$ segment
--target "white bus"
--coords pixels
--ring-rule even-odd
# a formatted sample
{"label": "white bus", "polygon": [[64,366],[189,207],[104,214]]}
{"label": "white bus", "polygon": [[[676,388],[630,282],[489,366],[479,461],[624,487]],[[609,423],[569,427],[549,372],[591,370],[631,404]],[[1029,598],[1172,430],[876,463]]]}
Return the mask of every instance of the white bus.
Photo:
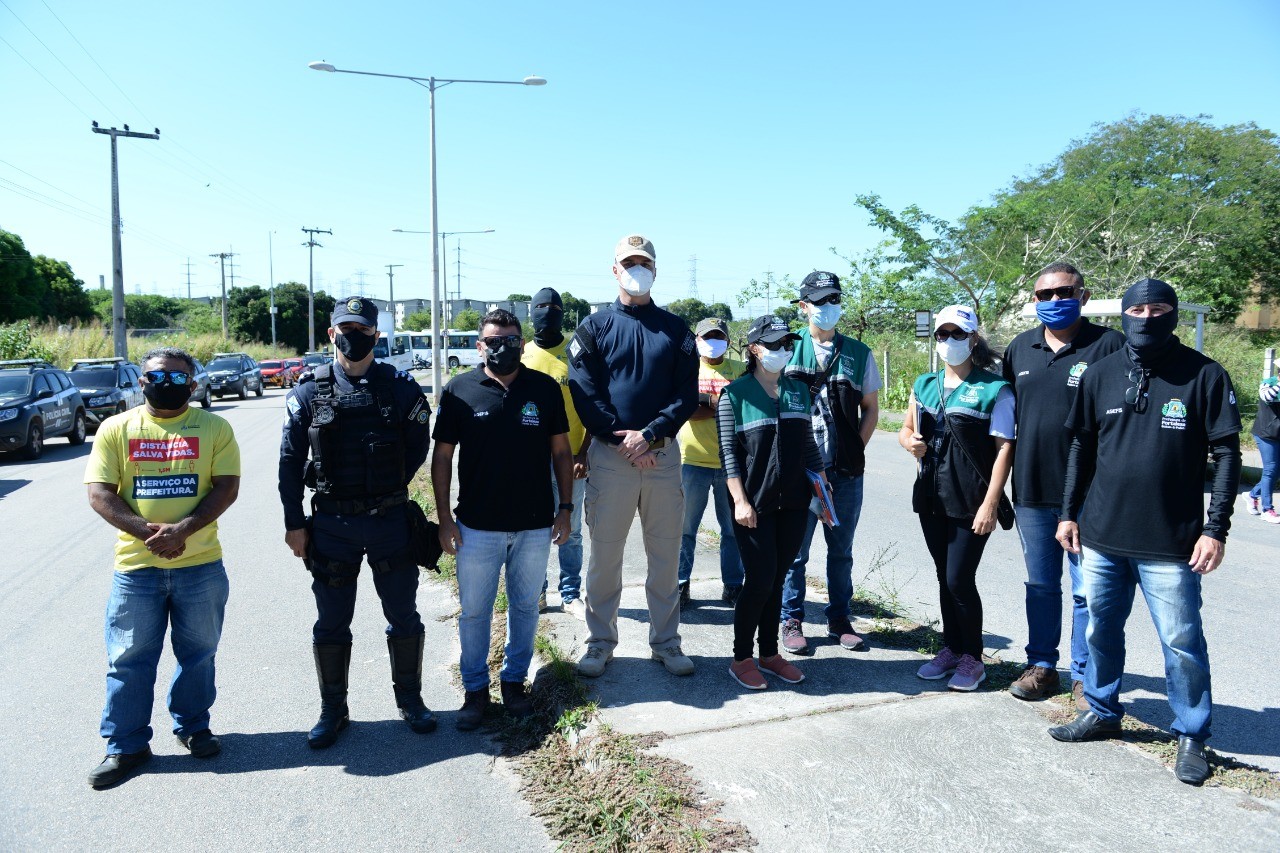
{"label": "white bus", "polygon": [[442,357],[447,368],[456,368],[462,366],[474,366],[480,364],[482,360],[477,349],[478,335],[477,331],[460,331],[451,329],[446,332],[445,339],[441,341]]}
{"label": "white bus", "polygon": [[398,332],[394,331],[394,316],[388,312],[382,312],[378,318],[378,328],[382,333],[374,347],[374,356],[376,360],[390,364],[398,371],[408,371],[412,369],[413,358],[411,350],[410,333],[402,331]]}

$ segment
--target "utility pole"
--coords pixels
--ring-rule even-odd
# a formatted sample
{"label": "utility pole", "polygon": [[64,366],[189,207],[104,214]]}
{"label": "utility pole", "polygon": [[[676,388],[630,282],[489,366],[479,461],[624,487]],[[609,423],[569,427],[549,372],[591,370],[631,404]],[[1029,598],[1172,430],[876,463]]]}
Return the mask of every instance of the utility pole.
{"label": "utility pole", "polygon": [[226,260],[234,255],[229,252],[224,252],[212,254],[208,257],[219,259],[221,268],[221,320],[222,336],[224,340],[228,340],[228,315],[227,300],[226,277]]}
{"label": "utility pole", "polygon": [[269,294],[272,340],[272,348],[275,349],[277,345],[276,322],[277,309],[274,298],[273,248],[272,237],[274,231],[269,231],[269,283],[270,287]]}
{"label": "utility pole", "polygon": [[[394,298],[394,269],[404,266],[402,264],[387,264],[386,267],[388,272],[389,282],[389,309],[393,317],[393,321],[396,317],[396,308]],[[393,333],[395,330],[395,323],[393,322]]]}
{"label": "utility pole", "polygon": [[314,306],[314,248],[323,246],[314,240],[316,234],[323,233],[331,235],[332,231],[323,229],[302,227],[302,231],[308,234],[309,240],[302,245],[309,247],[308,316],[308,331],[309,351],[315,351],[316,344]]}
{"label": "utility pole", "polygon": [[[460,248],[460,240],[455,243],[456,290],[454,296],[461,301],[461,271]],[[447,297],[447,280],[446,282],[446,308],[450,305]]]}
{"label": "utility pole", "polygon": [[187,279],[187,298],[189,302],[192,298],[191,293],[191,267],[192,267],[189,256],[186,263]]}
{"label": "utility pole", "polygon": [[118,137],[151,139],[158,140],[161,133],[157,127],[152,134],[132,132],[126,123],[121,131],[113,127],[108,129],[100,128],[97,122],[92,121],[92,132],[109,135],[111,139],[112,242],[113,266],[112,311],[112,323],[114,355],[123,359],[128,357],[122,261],[120,204],[119,199],[117,142]]}
{"label": "utility pole", "polygon": [[689,297],[692,299],[698,299],[697,278],[697,260],[696,255],[691,255],[689,259]]}

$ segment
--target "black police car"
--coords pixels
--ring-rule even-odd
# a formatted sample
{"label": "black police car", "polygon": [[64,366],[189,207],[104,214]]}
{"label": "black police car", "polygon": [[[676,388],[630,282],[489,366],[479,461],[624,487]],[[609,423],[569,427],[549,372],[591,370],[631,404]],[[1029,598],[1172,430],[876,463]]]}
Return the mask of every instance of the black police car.
{"label": "black police car", "polygon": [[72,446],[85,443],[87,433],[85,408],[79,391],[64,372],[45,361],[37,359],[0,361],[0,450],[17,452],[25,458],[33,460],[41,456],[46,438],[65,435]]}
{"label": "black police car", "polygon": [[144,398],[139,382],[140,368],[120,357],[109,358],[75,359],[68,374],[71,380],[79,389],[84,402],[90,426],[95,428],[106,418],[143,404]]}
{"label": "black police car", "polygon": [[264,385],[260,369],[254,359],[244,353],[215,353],[214,358],[205,365],[209,376],[209,392],[218,398],[233,392],[242,400],[246,399],[249,391],[253,391],[257,397],[263,396]]}

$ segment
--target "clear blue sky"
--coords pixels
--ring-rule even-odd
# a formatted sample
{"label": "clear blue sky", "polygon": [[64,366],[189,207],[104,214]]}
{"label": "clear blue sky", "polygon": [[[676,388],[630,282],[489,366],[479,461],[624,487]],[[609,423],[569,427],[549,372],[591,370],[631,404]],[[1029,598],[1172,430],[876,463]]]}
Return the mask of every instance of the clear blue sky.
{"label": "clear blue sky", "polygon": [[[268,283],[268,233],[274,231],[275,279],[306,281],[303,225],[333,229],[316,253],[317,285],[338,296],[355,291],[363,269],[367,295],[386,297],[386,264],[397,262],[396,297],[430,294],[430,238],[390,232],[429,228],[426,90],[409,82],[314,72],[306,63],[323,59],[341,68],[427,76],[516,80],[534,73],[550,80],[545,88],[456,84],[437,93],[440,228],[448,232],[494,228],[496,233],[462,238],[462,295],[489,300],[550,285],[593,301],[612,299],[611,250],[618,237],[638,229],[657,244],[659,302],[688,295],[690,256],[696,255],[699,296],[731,302],[749,278],[845,267],[828,248],[854,254],[879,238],[852,200],[858,192],[878,192],[895,209],[911,203],[953,218],[1032,166],[1047,162],[1092,126],[1130,113],[1209,114],[1218,123],[1252,122],[1280,132],[1280,4],[1264,0],[1073,3],[614,3],[86,2],[0,0],[0,74],[4,106],[0,151],[0,227],[21,234],[29,250],[67,260],[91,288],[110,271],[109,141],[90,132],[89,121],[162,131],[161,140],[120,142],[126,290],[185,295],[187,258],[192,262],[193,295],[215,295],[219,270],[209,253],[234,250],[238,282]],[[452,239],[446,269],[455,276]]]}

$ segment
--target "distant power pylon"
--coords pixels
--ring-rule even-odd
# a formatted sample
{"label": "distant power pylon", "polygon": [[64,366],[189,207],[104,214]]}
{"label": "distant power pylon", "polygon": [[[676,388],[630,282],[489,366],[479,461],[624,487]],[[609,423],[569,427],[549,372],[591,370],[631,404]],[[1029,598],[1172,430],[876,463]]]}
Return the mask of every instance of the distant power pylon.
{"label": "distant power pylon", "polygon": [[694,299],[698,299],[697,276],[697,260],[696,255],[691,255],[689,259],[689,298]]}

